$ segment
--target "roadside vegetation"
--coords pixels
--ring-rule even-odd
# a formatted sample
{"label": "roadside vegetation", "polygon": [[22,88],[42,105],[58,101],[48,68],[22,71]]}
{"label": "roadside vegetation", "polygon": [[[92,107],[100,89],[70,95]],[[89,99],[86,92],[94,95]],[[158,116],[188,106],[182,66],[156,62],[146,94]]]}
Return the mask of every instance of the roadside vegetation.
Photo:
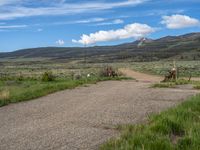
{"label": "roadside vegetation", "polygon": [[102,71],[97,71],[90,74],[86,73],[85,74],[72,72],[71,74],[65,76],[61,76],[57,74],[53,74],[51,71],[47,71],[42,74],[39,76],[34,76],[28,77],[22,74],[21,74],[17,76],[1,76],[0,81],[0,106],[2,106],[6,105],[10,103],[14,103],[18,102],[25,101],[40,97],[58,91],[66,89],[71,89],[76,87],[79,86],[87,84],[94,84],[100,81],[112,80],[116,80],[129,79],[125,77],[124,77],[118,73],[117,72],[115,76],[107,76],[104,72],[104,70],[100,70]]}
{"label": "roadside vegetation", "polygon": [[174,81],[176,80],[172,80],[167,82],[162,82],[153,84],[151,87],[156,88],[175,88],[179,85],[185,85],[189,84],[193,86],[194,89],[200,89],[200,81],[192,81],[194,80],[189,81],[185,79],[177,79],[179,80]]}
{"label": "roadside vegetation", "polygon": [[118,127],[122,133],[121,137],[117,139],[113,139],[108,142],[101,147],[102,150],[199,150],[200,148],[200,94],[189,99],[180,105],[174,108],[172,108],[157,115],[151,115],[148,120],[147,123],[138,125],[124,125]]}

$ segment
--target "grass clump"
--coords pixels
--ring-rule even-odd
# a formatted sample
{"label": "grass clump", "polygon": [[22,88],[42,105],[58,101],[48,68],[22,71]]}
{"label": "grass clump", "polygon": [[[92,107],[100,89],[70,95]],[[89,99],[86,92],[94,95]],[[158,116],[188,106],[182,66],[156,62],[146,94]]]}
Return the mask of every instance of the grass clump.
{"label": "grass clump", "polygon": [[45,72],[42,76],[42,81],[48,82],[49,81],[54,81],[55,79],[55,77],[52,72]]}
{"label": "grass clump", "polygon": [[200,149],[200,94],[191,98],[187,101],[183,103],[175,108],[170,109],[157,115],[152,115],[149,119],[147,124],[137,125],[128,125],[120,128],[122,132],[121,137],[117,139],[113,139],[106,143],[107,144],[102,145],[100,149],[105,150],[196,150]]}
{"label": "grass clump", "polygon": [[196,89],[200,89],[200,84],[196,85],[194,85],[195,90]]}
{"label": "grass clump", "polygon": [[166,82],[162,82],[160,83],[156,83],[151,86],[154,88],[172,88],[176,87],[176,84],[173,82],[168,82],[164,83]]}
{"label": "grass clump", "polygon": [[1,90],[0,88],[0,106],[3,105],[5,105],[9,103],[10,93],[7,89]]}
{"label": "grass clump", "polygon": [[178,85],[184,85],[189,84],[194,85],[194,88],[199,89],[200,89],[200,85],[198,81],[190,81],[183,79],[179,79],[177,80],[172,80],[168,82],[164,82],[156,83],[151,86],[154,88],[174,88]]}

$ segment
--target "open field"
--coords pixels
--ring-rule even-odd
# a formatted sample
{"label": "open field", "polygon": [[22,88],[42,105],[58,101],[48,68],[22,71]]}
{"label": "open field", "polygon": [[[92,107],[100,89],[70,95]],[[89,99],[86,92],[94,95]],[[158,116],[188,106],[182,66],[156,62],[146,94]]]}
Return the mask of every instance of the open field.
{"label": "open field", "polygon": [[[0,65],[0,106],[15,102],[28,100],[49,94],[60,90],[77,87],[78,86],[84,84],[96,83],[97,81],[106,80],[110,80],[99,76],[101,70],[107,66],[111,66],[116,69],[125,67],[130,68],[137,71],[152,74],[161,75],[161,77],[158,77],[157,82],[161,81],[165,77],[163,77],[172,66],[173,62],[168,61],[148,62],[139,62],[103,63],[83,63],[76,61],[69,62],[61,61],[51,61],[47,59],[38,58],[37,60],[31,59],[25,59],[1,60]],[[179,75],[181,77],[187,77],[191,74],[193,78],[194,77],[200,77],[199,71],[200,65],[199,61],[178,61],[177,66],[181,68]],[[55,81],[51,82],[42,82],[41,79],[42,75],[47,71],[52,72],[56,79]],[[173,87],[175,83],[157,83],[154,87]],[[81,75],[81,79],[77,80],[72,79],[77,75]],[[195,83],[194,87],[198,89],[200,84]],[[87,76],[88,73],[93,75],[88,79]],[[142,75],[140,74],[138,75],[134,74],[137,77]],[[146,80],[148,80],[148,76]]]}
{"label": "open field", "polygon": [[[13,103],[30,100],[36,98],[58,91],[66,89],[71,89],[82,85],[95,83],[99,81],[128,79],[127,78],[120,76],[113,78],[105,77],[101,75],[103,67],[94,65],[77,64],[73,63],[72,64],[64,63],[60,63],[50,64],[46,62],[36,62],[24,60],[11,62],[2,62],[1,66],[0,75],[0,107],[11,103]],[[53,81],[43,81],[43,77],[47,73],[49,74]],[[87,75],[89,74],[91,75],[88,78]]]}
{"label": "open field", "polygon": [[[173,61],[158,61],[154,62],[131,62],[129,65],[129,67],[140,72],[148,73],[156,75],[162,75],[164,78],[164,76],[173,66]],[[176,65],[179,69],[179,76],[182,77],[189,77],[191,75],[193,77],[200,77],[200,61],[176,61]]]}

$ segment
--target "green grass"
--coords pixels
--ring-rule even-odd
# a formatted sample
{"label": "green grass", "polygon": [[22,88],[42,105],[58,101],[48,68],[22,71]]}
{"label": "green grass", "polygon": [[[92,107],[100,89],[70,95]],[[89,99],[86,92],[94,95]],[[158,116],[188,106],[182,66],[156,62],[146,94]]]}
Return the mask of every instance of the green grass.
{"label": "green grass", "polygon": [[157,115],[153,115],[149,117],[148,123],[139,125],[129,125],[120,127],[122,134],[120,138],[111,140],[105,144],[101,146],[100,150],[199,150],[200,148],[200,94],[189,99],[185,102],[175,108],[170,109]]}
{"label": "green grass", "polygon": [[[95,83],[99,81],[112,80],[119,80],[126,79],[122,77],[114,78],[106,78],[100,77],[100,73],[108,64],[104,63],[98,64],[82,64],[75,61],[69,62],[58,62],[50,60],[40,60],[16,59],[18,60],[6,61],[1,61],[0,66],[1,70],[0,71],[0,106],[6,105],[10,103],[14,103],[28,100],[40,97],[58,91],[66,89],[74,88],[82,85]],[[53,76],[55,76],[56,81],[46,82],[41,81],[44,72],[52,72]],[[77,74],[78,75],[82,76],[80,80],[71,80],[76,78]],[[112,67],[117,71],[116,63]],[[88,73],[91,75],[90,78],[86,78]]]}
{"label": "green grass", "polygon": [[89,78],[85,78],[78,80],[67,79],[65,80],[57,80],[49,82],[43,82],[39,80],[26,80],[18,81],[16,80],[0,81],[0,106],[2,106],[6,105],[10,103],[14,103],[18,102],[25,101],[40,97],[58,91],[66,89],[70,89],[86,84],[94,84],[100,81],[113,80],[118,80],[127,79],[129,78],[121,77],[110,78],[106,77],[93,77]]}
{"label": "green grass", "polygon": [[162,82],[160,83],[156,83],[151,86],[151,87],[156,88],[175,88],[176,86],[177,85],[173,82]]}
{"label": "green grass", "polygon": [[196,89],[200,89],[200,84],[198,84],[193,87]]}
{"label": "green grass", "polygon": [[183,79],[179,79],[175,81],[172,81],[174,80],[167,82],[162,82],[153,84],[151,87],[156,88],[174,88],[178,85],[190,84],[194,86],[195,89],[200,89],[200,82],[198,81],[190,81]]}
{"label": "green grass", "polygon": [[[168,72],[168,71],[172,69],[173,65],[173,61],[157,61],[153,62],[133,62],[127,65],[134,70],[145,73],[147,73],[155,75],[160,75],[164,77]],[[176,65],[179,69],[179,76],[182,77],[187,77],[189,78],[190,74],[193,77],[200,77],[200,61],[176,61]]]}

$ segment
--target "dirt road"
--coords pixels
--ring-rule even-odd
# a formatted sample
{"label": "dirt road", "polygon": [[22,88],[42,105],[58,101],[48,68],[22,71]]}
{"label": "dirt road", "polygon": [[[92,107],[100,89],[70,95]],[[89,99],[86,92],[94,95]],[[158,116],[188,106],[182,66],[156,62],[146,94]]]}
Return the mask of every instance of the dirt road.
{"label": "dirt road", "polygon": [[[116,125],[121,124],[135,123],[143,121],[147,115],[153,112],[158,112],[181,102],[186,98],[197,93],[199,91],[183,89],[157,89],[149,88],[150,83],[146,82],[140,82],[140,76],[138,76],[139,82],[131,81],[113,81],[101,82],[97,84],[86,87],[81,87],[71,90],[67,90],[59,92],[34,100],[6,106],[0,108],[0,150],[72,150],[97,149],[99,145],[106,141],[108,139],[119,134],[113,127]],[[151,82],[157,79],[150,78]],[[134,72],[129,71],[130,74],[134,75]],[[149,80],[149,78],[144,78],[145,80]]]}
{"label": "dirt road", "polygon": [[165,78],[160,77],[162,76],[157,76],[143,73],[134,71],[126,68],[122,68],[120,69],[119,70],[119,71],[126,75],[126,76],[135,78],[137,81],[148,82],[158,82],[163,80]]}

